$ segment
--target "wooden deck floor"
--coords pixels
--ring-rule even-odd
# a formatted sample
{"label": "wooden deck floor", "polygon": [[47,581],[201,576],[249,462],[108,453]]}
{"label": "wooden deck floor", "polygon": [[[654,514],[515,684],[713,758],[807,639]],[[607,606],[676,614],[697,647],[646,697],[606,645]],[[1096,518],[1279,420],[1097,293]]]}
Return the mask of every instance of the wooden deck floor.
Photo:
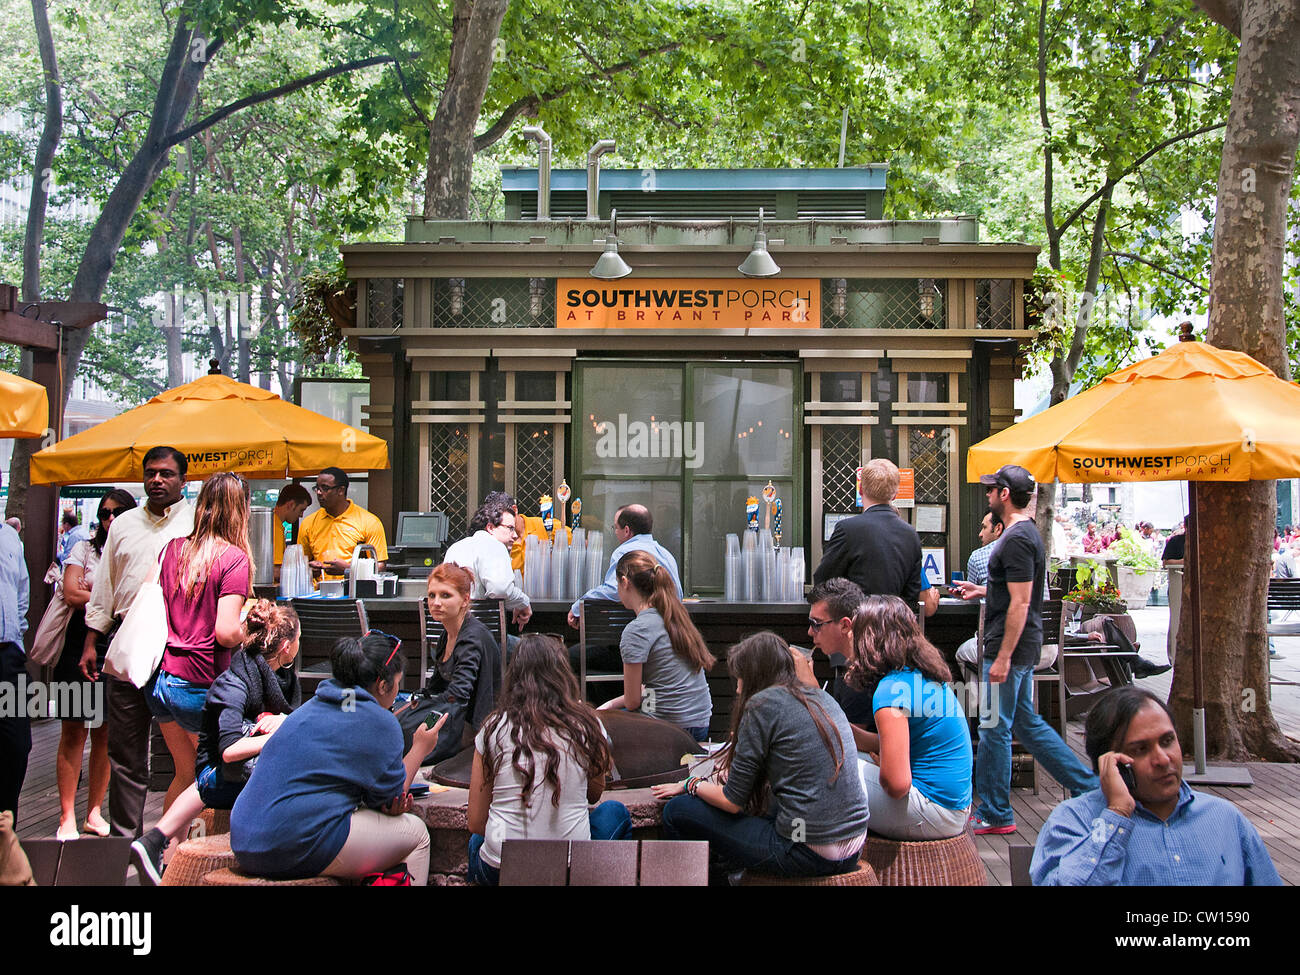
{"label": "wooden deck floor", "polygon": [[[1248,766],[1255,782],[1251,789],[1214,787],[1204,789],[1234,803],[1255,824],[1283,880],[1290,885],[1300,884],[1300,765],[1252,763]],[[58,801],[55,777],[55,756],[59,735],[59,722],[46,720],[33,723],[33,746],[20,803],[19,837],[52,837],[58,823]],[[1062,790],[1044,774],[1038,796],[1026,789],[1013,789],[1012,800],[1020,840],[1033,844],[1049,813],[1062,800]],[[988,884],[1003,885],[1010,884],[1009,841],[1007,836],[983,836],[975,838],[988,872]],[[1300,684],[1273,687],[1272,704],[1281,728],[1289,735],[1300,739]],[[1273,678],[1300,682],[1300,638],[1277,639],[1277,648],[1284,657],[1273,664]],[[150,793],[146,806],[146,822],[155,822],[162,814],[162,793]],[[1070,722],[1069,745],[1082,757],[1082,720]],[[1141,682],[1162,697],[1168,692],[1169,677],[1164,675]],[[78,794],[78,816],[85,819],[85,770],[83,766],[83,785]],[[1153,629],[1159,622],[1158,609],[1149,621],[1138,620]],[[1143,632],[1150,646],[1156,642]]]}

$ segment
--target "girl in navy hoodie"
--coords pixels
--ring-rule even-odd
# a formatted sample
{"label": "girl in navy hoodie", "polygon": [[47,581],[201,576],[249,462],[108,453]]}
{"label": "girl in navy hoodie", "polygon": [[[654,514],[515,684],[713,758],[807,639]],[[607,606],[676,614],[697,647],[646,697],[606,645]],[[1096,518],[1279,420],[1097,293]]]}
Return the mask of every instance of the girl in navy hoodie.
{"label": "girl in navy hoodie", "polygon": [[265,746],[231,814],[231,847],[243,871],[279,879],[327,875],[355,879],[405,862],[416,886],[427,884],[430,842],[424,821],[412,814],[409,788],[423,760],[436,746],[443,718],[432,728],[417,728],[410,751],[402,756],[403,731],[389,709],[399,692],[404,666],[399,641],[379,634],[338,640],[331,654],[332,679],[322,682],[314,698],[289,716]]}

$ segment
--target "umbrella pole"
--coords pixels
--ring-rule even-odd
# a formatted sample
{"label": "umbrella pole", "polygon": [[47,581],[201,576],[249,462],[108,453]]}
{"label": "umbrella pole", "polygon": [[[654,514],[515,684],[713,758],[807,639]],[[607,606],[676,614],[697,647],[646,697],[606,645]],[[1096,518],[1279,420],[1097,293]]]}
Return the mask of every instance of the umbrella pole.
{"label": "umbrella pole", "polygon": [[1200,776],[1206,774],[1206,737],[1201,635],[1199,548],[1198,490],[1196,481],[1188,481],[1189,507],[1185,557],[1189,586],[1191,617],[1191,648],[1193,679],[1193,703],[1194,761],[1195,773]]}
{"label": "umbrella pole", "polygon": [[1199,561],[1199,499],[1196,481],[1188,481],[1189,510],[1186,535],[1185,566],[1187,578],[1183,612],[1191,611],[1191,650],[1193,674],[1193,698],[1194,772],[1183,779],[1190,784],[1251,787],[1254,781],[1246,766],[1207,766],[1207,749],[1205,719],[1205,701],[1203,680],[1201,595]]}

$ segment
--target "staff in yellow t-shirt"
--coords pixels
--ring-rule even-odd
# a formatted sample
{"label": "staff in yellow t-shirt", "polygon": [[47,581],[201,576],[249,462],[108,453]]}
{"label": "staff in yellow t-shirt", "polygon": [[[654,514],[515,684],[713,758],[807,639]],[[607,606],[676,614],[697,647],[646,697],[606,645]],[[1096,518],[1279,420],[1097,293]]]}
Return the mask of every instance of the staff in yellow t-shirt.
{"label": "staff in yellow t-shirt", "polygon": [[288,485],[280,491],[272,513],[273,553],[273,564],[278,569],[283,563],[283,556],[286,545],[291,544],[296,540],[298,533],[298,524],[306,510],[311,505],[311,496],[306,488],[296,482]]}
{"label": "staff in yellow t-shirt", "polygon": [[320,507],[303,521],[298,535],[311,568],[324,570],[326,578],[337,578],[349,570],[353,550],[359,544],[370,544],[376,548],[377,569],[382,570],[387,559],[386,537],[383,525],[376,516],[352,502],[347,496],[349,476],[339,468],[331,467],[321,471],[316,480],[315,491]]}

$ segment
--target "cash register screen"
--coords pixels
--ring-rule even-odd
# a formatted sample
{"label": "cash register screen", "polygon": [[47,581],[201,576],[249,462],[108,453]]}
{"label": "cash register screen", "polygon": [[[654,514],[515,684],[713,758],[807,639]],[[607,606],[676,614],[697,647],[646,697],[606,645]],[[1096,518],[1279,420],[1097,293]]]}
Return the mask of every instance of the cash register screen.
{"label": "cash register screen", "polygon": [[397,545],[404,547],[438,547],[442,541],[442,517],[437,514],[421,514],[404,512],[399,514],[399,535]]}

